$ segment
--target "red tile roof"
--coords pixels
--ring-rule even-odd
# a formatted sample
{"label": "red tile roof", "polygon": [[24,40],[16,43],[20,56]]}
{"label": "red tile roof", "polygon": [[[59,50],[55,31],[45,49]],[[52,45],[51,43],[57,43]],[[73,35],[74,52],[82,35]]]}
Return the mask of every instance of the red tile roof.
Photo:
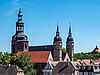
{"label": "red tile roof", "polygon": [[[49,54],[50,56],[50,51],[24,51],[27,53],[32,56],[31,59],[31,61],[35,61],[37,63],[47,63],[48,62]],[[19,52],[16,54],[21,54],[23,52]]]}
{"label": "red tile roof", "polygon": [[95,58],[92,60],[100,60],[100,58]]}

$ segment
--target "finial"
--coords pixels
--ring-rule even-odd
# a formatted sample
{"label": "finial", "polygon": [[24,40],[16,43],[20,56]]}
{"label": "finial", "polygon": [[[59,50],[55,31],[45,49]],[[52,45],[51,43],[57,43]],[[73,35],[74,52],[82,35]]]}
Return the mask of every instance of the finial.
{"label": "finial", "polygon": [[69,24],[69,34],[71,34],[71,21]]}
{"label": "finial", "polygon": [[21,8],[18,9],[21,10]]}
{"label": "finial", "polygon": [[57,27],[56,36],[59,36],[59,32],[58,21],[57,22]]}
{"label": "finial", "polygon": [[18,16],[22,16],[21,9],[20,7],[19,10]]}
{"label": "finial", "polygon": [[58,21],[57,22],[57,32],[59,32]]}
{"label": "finial", "polygon": [[19,8],[19,13],[21,13],[21,8]]}

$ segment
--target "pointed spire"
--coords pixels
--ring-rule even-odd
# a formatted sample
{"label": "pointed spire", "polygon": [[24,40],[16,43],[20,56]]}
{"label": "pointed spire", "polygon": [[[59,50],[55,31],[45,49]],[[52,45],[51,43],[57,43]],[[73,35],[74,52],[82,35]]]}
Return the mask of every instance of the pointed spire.
{"label": "pointed spire", "polygon": [[59,32],[58,21],[57,22],[57,32]]}
{"label": "pointed spire", "polygon": [[57,29],[56,36],[59,36],[59,32],[58,21],[57,22]]}
{"label": "pointed spire", "polygon": [[71,36],[71,21],[69,24],[69,36]]}
{"label": "pointed spire", "polygon": [[69,34],[71,34],[71,21],[69,24]]}

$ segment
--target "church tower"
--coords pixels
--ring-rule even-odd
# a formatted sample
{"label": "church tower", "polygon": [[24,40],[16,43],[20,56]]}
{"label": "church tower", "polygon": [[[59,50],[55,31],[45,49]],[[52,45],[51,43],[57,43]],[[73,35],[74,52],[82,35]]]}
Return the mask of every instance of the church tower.
{"label": "church tower", "polygon": [[56,35],[54,39],[53,45],[54,47],[54,51],[53,58],[54,56],[54,61],[62,61],[62,40],[59,34],[59,29],[57,24],[57,30]]}
{"label": "church tower", "polygon": [[19,9],[18,17],[18,21],[16,23],[16,33],[13,37],[12,35],[12,42],[11,40],[12,44],[11,47],[12,45],[12,54],[17,53],[19,51],[28,51],[28,40],[26,39],[28,39],[26,35],[24,35],[24,24],[22,20],[22,16],[21,9]]}
{"label": "church tower", "polygon": [[66,43],[66,48],[68,55],[70,59],[70,61],[73,61],[74,49],[74,43],[71,31],[71,25],[69,28],[69,32]]}

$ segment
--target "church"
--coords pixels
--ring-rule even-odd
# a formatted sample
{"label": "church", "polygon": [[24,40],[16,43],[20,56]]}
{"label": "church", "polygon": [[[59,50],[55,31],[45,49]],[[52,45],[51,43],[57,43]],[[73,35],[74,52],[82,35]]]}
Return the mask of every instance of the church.
{"label": "church", "polygon": [[[52,61],[56,62],[54,61],[60,62],[70,60],[68,61],[73,61],[74,47],[74,42],[71,31],[71,26],[69,27],[69,31],[68,36],[66,42],[66,53],[63,52],[62,47],[62,38],[61,38],[58,25],[57,26],[56,36],[54,38],[53,44],[51,45],[33,46],[29,46],[29,44],[28,37],[30,36],[26,36],[24,33],[24,22],[22,20],[22,16],[23,16],[20,8],[19,10],[18,17],[18,21],[16,23],[16,31],[15,35],[12,36],[11,47],[11,51],[12,55],[16,53],[18,53],[25,52],[30,54],[31,56],[32,54],[32,61],[35,61],[36,63],[36,69],[38,69],[39,70],[38,75],[42,75],[42,69],[44,69],[44,68],[48,62],[48,61]],[[41,69],[41,73],[40,71]]]}

